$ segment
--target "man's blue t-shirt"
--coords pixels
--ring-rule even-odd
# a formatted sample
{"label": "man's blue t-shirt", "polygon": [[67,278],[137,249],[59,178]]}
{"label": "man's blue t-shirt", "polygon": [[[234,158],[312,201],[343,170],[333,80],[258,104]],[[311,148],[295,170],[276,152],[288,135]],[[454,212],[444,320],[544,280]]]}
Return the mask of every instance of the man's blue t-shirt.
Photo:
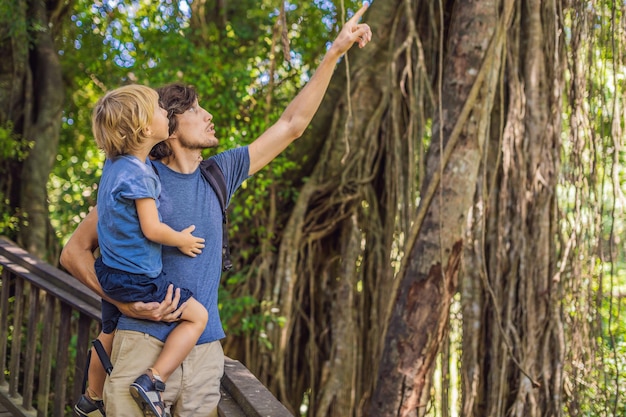
{"label": "man's blue t-shirt", "polygon": [[[191,225],[196,225],[192,235],[205,238],[205,247],[200,255],[194,258],[184,255],[176,248],[163,246],[162,256],[165,278],[180,287],[187,288],[193,292],[195,298],[207,309],[209,318],[207,326],[197,344],[209,343],[225,337],[218,311],[218,289],[220,281],[222,262],[222,210],[217,196],[198,168],[193,174],[183,174],[172,170],[160,162],[156,161],[152,163],[158,172],[161,183],[160,205],[159,210],[163,222],[176,230],[181,230]],[[228,205],[233,194],[248,177],[250,160],[247,146],[229,150],[213,156],[223,173],[226,180]],[[122,316],[118,324],[118,329],[144,332],[164,341],[176,324],[138,320]]]}
{"label": "man's blue t-shirt", "polygon": [[97,204],[98,210],[98,221],[97,230],[102,260],[106,266],[135,274],[140,274],[155,277],[161,273],[161,245],[147,239],[142,232],[136,209],[135,199],[151,198],[155,200],[158,208],[158,198],[161,191],[161,186],[159,180],[150,163],[142,161],[132,155],[124,155],[106,161],[98,188]]}

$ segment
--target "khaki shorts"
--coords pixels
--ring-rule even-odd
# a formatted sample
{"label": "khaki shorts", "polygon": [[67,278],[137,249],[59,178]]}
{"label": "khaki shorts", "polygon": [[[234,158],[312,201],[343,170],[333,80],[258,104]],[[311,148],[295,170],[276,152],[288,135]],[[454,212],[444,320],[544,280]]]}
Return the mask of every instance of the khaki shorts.
{"label": "khaki shorts", "polygon": [[[218,404],[220,399],[220,383],[224,370],[224,356],[221,343],[218,341],[196,346],[166,382],[166,388],[162,398],[172,417],[216,417]],[[154,363],[163,346],[163,342],[146,334],[127,330],[117,330],[114,337],[111,359],[114,368],[111,375],[107,377],[104,388],[104,399],[107,415],[111,417],[143,417],[143,414],[129,393],[129,385]]]}

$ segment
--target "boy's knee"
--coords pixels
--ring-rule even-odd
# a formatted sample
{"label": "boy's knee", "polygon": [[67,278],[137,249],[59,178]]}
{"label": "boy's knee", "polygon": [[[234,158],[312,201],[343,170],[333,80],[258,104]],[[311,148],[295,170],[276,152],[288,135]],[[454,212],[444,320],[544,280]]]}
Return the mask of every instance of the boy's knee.
{"label": "boy's knee", "polygon": [[206,308],[199,302],[194,299],[196,298],[192,299],[195,304],[193,308],[194,321],[200,325],[201,325],[203,330],[205,328],[208,322],[208,312]]}

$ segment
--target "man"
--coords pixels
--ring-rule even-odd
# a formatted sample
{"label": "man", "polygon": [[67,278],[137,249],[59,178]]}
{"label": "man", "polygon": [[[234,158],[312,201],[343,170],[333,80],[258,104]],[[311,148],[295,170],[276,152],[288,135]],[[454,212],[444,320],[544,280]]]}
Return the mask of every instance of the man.
{"label": "man", "polygon": [[[163,399],[173,416],[217,416],[217,406],[220,398],[219,389],[224,363],[220,340],[224,337],[217,306],[217,290],[220,280],[221,262],[222,216],[218,200],[210,185],[204,181],[198,169],[202,150],[218,145],[211,114],[199,106],[194,90],[181,85],[170,85],[159,90],[161,104],[167,110],[170,123],[170,136],[165,147],[155,147],[153,154],[158,160],[153,163],[161,181],[160,211],[163,222],[176,230],[182,230],[180,224],[197,226],[193,234],[205,238],[206,248],[195,258],[181,256],[175,248],[163,247],[163,271],[176,286],[190,288],[196,297],[208,310],[209,322],[197,345],[170,378]],[[244,180],[264,167],[304,132],[319,107],[328,86],[338,59],[356,43],[362,48],[372,39],[369,25],[357,23],[367,9],[365,4],[343,27],[309,82],[287,107],[277,122],[247,147],[232,149],[214,156],[226,179],[228,200]],[[144,303],[123,304],[111,300],[124,314],[118,324],[111,357],[114,368],[105,385],[104,399],[108,415],[119,417],[143,415],[128,392],[128,385],[154,361],[183,306],[178,307],[178,296],[170,291],[162,303]],[[97,210],[93,209],[78,227],[61,254],[61,264],[78,279],[98,294],[105,297],[95,275],[93,252],[97,246]]]}

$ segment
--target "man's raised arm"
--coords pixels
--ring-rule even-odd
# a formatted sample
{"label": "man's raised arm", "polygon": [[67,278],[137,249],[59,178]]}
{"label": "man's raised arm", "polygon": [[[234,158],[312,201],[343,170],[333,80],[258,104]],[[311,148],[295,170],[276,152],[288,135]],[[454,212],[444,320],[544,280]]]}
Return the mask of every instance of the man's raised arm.
{"label": "man's raised arm", "polygon": [[331,79],[338,59],[356,43],[362,48],[371,40],[372,35],[370,27],[364,23],[357,23],[368,7],[366,3],[343,27],[324,57],[314,74],[309,81],[287,107],[277,122],[266,131],[257,139],[249,145],[250,166],[248,174],[252,175],[265,166],[279,154],[291,143],[302,135],[320,106]]}

